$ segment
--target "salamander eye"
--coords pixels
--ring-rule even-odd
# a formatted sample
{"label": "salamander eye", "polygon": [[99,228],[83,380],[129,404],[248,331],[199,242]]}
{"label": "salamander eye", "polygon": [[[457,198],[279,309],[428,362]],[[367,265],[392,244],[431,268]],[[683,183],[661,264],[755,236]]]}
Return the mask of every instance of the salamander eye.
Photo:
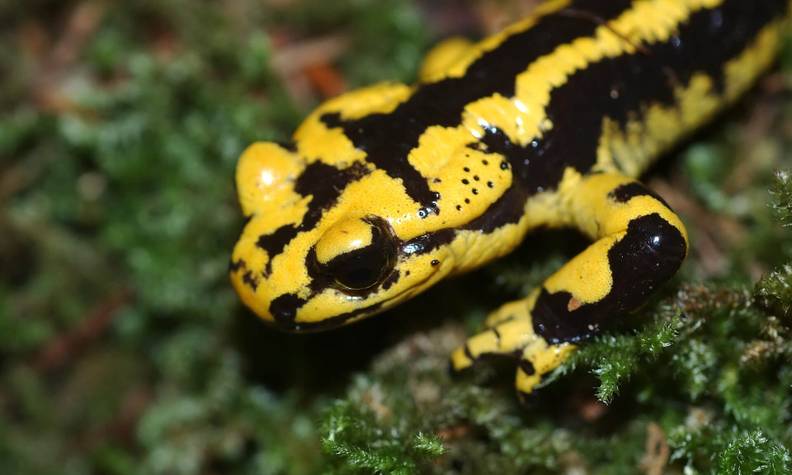
{"label": "salamander eye", "polygon": [[[381,218],[371,216],[341,223],[328,233],[317,245],[317,260],[321,273],[330,278],[338,289],[348,291],[364,291],[376,287],[392,272],[396,261],[397,247],[388,223]],[[329,255],[334,255],[329,259],[325,258]]]}

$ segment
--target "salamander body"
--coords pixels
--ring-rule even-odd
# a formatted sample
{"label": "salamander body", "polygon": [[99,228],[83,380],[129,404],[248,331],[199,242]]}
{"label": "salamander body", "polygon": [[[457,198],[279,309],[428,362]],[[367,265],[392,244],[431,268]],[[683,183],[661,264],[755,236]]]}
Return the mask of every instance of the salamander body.
{"label": "salamander body", "polygon": [[688,240],[684,225],[663,199],[636,180],[654,159],[738,98],[774,60],[790,5],[789,0],[562,0],[543,3],[535,14],[476,44],[457,40],[442,44],[428,55],[417,84],[383,83],[350,92],[324,103],[307,117],[288,144],[255,143],[240,158],[236,180],[242,210],[248,220],[231,259],[231,280],[244,303],[265,320],[291,332],[328,329],[378,313],[420,293],[449,276],[472,270],[512,251],[533,228],[572,227],[590,237],[593,243],[522,300],[505,304],[488,316],[485,329],[452,354],[453,368],[462,369],[491,353],[517,356],[517,389],[527,394],[581,342],[641,305],[647,296],[675,274],[687,254]]}

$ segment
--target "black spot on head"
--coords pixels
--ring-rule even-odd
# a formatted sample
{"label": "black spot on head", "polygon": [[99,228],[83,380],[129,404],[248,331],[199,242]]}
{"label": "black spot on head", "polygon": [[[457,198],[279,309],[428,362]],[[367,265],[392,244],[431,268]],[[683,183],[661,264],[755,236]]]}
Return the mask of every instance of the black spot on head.
{"label": "black spot on head", "polygon": [[469,180],[465,179],[462,179],[461,182],[463,185],[467,185],[469,184]]}
{"label": "black spot on head", "polygon": [[436,266],[440,264],[440,261],[436,259],[435,259],[431,261],[431,264],[432,266]]}
{"label": "black spot on head", "polygon": [[508,162],[504,161],[502,161],[500,165],[501,170],[507,170],[509,169],[509,165]]}
{"label": "black spot on head", "polygon": [[287,328],[291,328],[293,325],[297,310],[303,306],[307,301],[294,294],[284,294],[274,299],[270,304],[269,311],[277,323]]}
{"label": "black spot on head", "polygon": [[489,181],[488,180],[487,185],[489,188],[493,188],[494,187],[494,183],[491,181]]}
{"label": "black spot on head", "polygon": [[467,204],[471,203],[470,202],[470,199],[469,198],[465,198],[464,202]]}
{"label": "black spot on head", "polygon": [[273,232],[269,234],[259,236],[256,246],[266,251],[271,260],[280,253],[283,249],[299,231],[299,227],[292,224],[288,224],[280,227]]}
{"label": "black spot on head", "polygon": [[247,285],[255,292],[257,289],[259,282],[257,277],[255,277],[251,270],[247,270],[243,275],[242,279],[243,283]]}
{"label": "black spot on head", "polygon": [[470,172],[470,168],[469,167],[465,167],[463,168],[464,172]]}
{"label": "black spot on head", "polygon": [[477,175],[474,175],[473,177],[474,181],[479,181],[480,179],[481,178]]}
{"label": "black spot on head", "polygon": [[483,165],[487,166],[489,164],[488,160],[484,159],[483,158],[482,163]]}
{"label": "black spot on head", "polygon": [[459,211],[462,209],[461,205],[456,205],[456,210]]}
{"label": "black spot on head", "polygon": [[475,188],[473,188],[472,191],[473,194],[476,195],[478,194],[478,190]]}

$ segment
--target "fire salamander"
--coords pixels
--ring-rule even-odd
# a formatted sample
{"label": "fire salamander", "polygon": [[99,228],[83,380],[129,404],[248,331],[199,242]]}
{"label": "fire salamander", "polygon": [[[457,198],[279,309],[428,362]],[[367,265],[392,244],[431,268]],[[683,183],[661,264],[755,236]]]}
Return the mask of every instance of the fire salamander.
{"label": "fire salamander", "polygon": [[636,308],[677,271],[689,250],[685,225],[662,198],[635,180],[658,155],[692,132],[741,95],[774,60],[791,0],[551,0],[540,5],[533,15],[480,42],[449,41],[429,53],[416,84],[384,83],[346,93],[323,104],[307,117],[288,144],[254,143],[239,160],[236,179],[241,208],[248,221],[231,257],[231,281],[244,303],[263,319],[292,332],[322,330],[353,322],[395,306],[450,276],[472,270],[512,251],[532,228],[573,227],[590,237],[593,243],[547,279],[524,299],[502,305],[487,318],[484,329],[451,355],[453,369],[462,370],[486,355],[514,355],[518,361],[515,385],[520,393],[530,393],[545,375],[569,357],[577,345]]}

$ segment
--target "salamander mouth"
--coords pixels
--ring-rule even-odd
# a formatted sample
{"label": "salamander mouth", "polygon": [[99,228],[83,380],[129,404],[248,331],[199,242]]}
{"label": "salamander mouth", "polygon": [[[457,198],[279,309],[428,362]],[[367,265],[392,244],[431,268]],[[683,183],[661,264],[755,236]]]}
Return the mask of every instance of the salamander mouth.
{"label": "salamander mouth", "polygon": [[391,297],[365,307],[360,308],[315,322],[300,322],[296,321],[288,322],[268,322],[280,330],[291,333],[314,333],[334,329],[356,320],[360,320],[379,312],[384,307],[388,307],[387,303],[410,297],[418,289],[423,289],[426,283],[430,281],[437,273],[433,273],[428,276],[409,288]]}
{"label": "salamander mouth", "polygon": [[279,323],[274,325],[279,329],[291,333],[313,333],[320,332],[337,328],[351,321],[365,318],[365,317],[377,312],[381,308],[388,302],[397,298],[396,297],[381,301],[366,307],[361,308],[342,314],[314,322],[299,322]]}

